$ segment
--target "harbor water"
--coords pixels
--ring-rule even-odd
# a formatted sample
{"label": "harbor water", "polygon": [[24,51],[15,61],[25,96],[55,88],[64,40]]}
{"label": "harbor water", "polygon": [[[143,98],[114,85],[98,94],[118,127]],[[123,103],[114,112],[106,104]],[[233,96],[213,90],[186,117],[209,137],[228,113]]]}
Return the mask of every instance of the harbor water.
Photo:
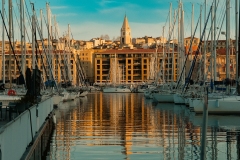
{"label": "harbor water", "polygon": [[[128,159],[126,160],[155,159],[200,159],[201,147],[201,141],[202,115],[197,115],[189,110],[186,106],[182,105],[167,104],[161,103],[155,103],[151,100],[144,98],[143,94],[137,93],[109,93],[96,92],[90,93],[85,97],[77,99],[73,101],[61,103],[56,111],[57,122],[46,158],[50,160],[60,159],[69,160],[78,160],[76,159],[90,160],[94,159],[115,160]],[[206,152],[207,159],[240,159],[240,116],[234,115],[222,116],[224,115],[208,115],[208,122]]]}

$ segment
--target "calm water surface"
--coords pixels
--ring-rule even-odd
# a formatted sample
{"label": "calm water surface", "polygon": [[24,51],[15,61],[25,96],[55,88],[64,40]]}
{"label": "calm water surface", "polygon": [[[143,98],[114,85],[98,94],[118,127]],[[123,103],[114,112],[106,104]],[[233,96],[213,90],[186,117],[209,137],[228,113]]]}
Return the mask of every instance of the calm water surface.
{"label": "calm water surface", "polygon": [[[200,159],[201,131],[202,115],[196,115],[188,110],[184,105],[164,104],[155,104],[150,100],[145,99],[143,95],[134,93],[124,94],[119,93],[115,94],[97,92],[91,93],[86,97],[77,99],[74,101],[60,104],[56,112],[57,118],[57,124],[50,144],[50,148],[47,159],[57,159],[72,160],[79,159],[86,160],[97,159],[110,160],[125,159],[129,160],[150,159]],[[207,146],[207,159],[240,159],[240,116],[208,116]]]}

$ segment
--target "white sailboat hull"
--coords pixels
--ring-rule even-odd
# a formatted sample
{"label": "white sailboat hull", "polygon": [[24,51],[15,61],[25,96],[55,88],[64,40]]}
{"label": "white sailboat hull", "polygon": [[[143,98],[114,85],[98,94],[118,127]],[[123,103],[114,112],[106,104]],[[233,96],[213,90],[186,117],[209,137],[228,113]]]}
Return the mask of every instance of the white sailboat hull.
{"label": "white sailboat hull", "polygon": [[12,102],[17,101],[21,99],[21,96],[14,96],[4,95],[0,95],[0,103],[1,101],[3,106],[9,105],[7,104],[10,102]]}
{"label": "white sailboat hull", "polygon": [[131,93],[131,90],[128,88],[122,88],[114,87],[110,87],[108,88],[104,88],[103,91],[105,93]]}
{"label": "white sailboat hull", "polygon": [[[213,114],[239,114],[240,112],[240,97],[236,98],[234,95],[234,97],[230,97],[218,99],[209,99],[208,102],[208,113]],[[195,112],[197,113],[201,113],[203,112],[204,100],[202,99],[198,99],[193,101],[194,109]]]}

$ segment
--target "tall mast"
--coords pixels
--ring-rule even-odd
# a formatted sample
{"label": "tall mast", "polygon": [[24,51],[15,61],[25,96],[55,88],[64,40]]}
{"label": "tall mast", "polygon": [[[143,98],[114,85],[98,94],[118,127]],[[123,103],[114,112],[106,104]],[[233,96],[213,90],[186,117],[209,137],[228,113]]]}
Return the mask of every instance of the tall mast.
{"label": "tall mast", "polygon": [[35,55],[35,18],[33,14],[32,16],[32,68],[34,71],[35,67],[36,63],[35,65],[35,58],[36,60]]}
{"label": "tall mast", "polygon": [[[48,67],[51,68],[52,68],[52,76],[50,76],[50,79],[53,80],[55,79],[55,67],[53,65],[53,59],[54,57],[52,52],[52,54],[49,52],[53,51],[51,49],[50,39],[51,41],[51,15],[49,5],[50,4],[46,3],[47,14],[48,26],[48,57],[50,61],[50,65],[52,65]],[[50,70],[49,72],[51,72]]]}
{"label": "tall mast", "polygon": [[[14,46],[14,40],[12,30],[13,30],[13,26],[12,11],[12,0],[9,0],[9,37],[12,43],[14,49],[15,44]],[[11,63],[12,65],[11,60],[11,51],[12,53],[11,48],[11,44],[9,44],[9,66],[8,75],[10,82],[10,88],[12,88],[12,84],[11,69]]]}
{"label": "tall mast", "polygon": [[213,4],[211,14],[211,27],[212,25],[211,30],[211,50],[210,54],[211,52],[210,57],[210,65],[211,71],[210,69],[211,78],[211,82],[213,82],[214,77],[213,79],[214,74],[213,71],[214,73],[213,67],[214,69],[213,64],[214,58],[213,60],[214,56],[213,58],[214,52],[213,54],[214,46],[214,39],[213,41],[214,34],[214,30],[213,32],[214,28],[214,22],[213,24],[214,18],[214,8],[215,8]]}
{"label": "tall mast", "polygon": [[[173,41],[172,46],[173,44],[172,49],[172,82],[176,79],[174,78],[175,76],[175,57],[174,53],[175,49],[174,43],[175,29],[175,24],[173,27]],[[174,22],[176,19],[176,9],[174,12]]]}
{"label": "tall mast", "polygon": [[[40,34],[43,35],[43,12],[41,8],[40,11]],[[42,70],[43,74],[42,73],[43,77],[42,75],[43,79],[44,83],[46,81],[46,77],[47,73],[45,73],[45,69]],[[43,61],[44,63],[46,62],[44,61]],[[41,64],[44,65],[46,64]],[[42,47],[44,47],[43,45]],[[43,58],[44,60],[44,57]]]}
{"label": "tall mast", "polygon": [[[182,34],[181,38],[182,44],[181,49],[182,47],[182,53],[181,51],[182,55],[182,57],[181,55],[182,59],[182,63],[181,61],[182,65],[183,68],[185,54],[184,43],[184,14],[183,5],[182,3],[181,14],[181,34]],[[185,83],[185,69],[184,67],[184,72],[182,73],[184,73],[182,77],[182,82]]]}
{"label": "tall mast", "polygon": [[[200,5],[200,25],[199,29],[200,27],[200,31],[199,35],[201,36],[202,24],[202,5]],[[202,71],[200,68],[199,77],[203,78],[202,77]],[[201,46],[200,51],[200,52],[202,56],[202,48]],[[200,66],[201,66],[201,69],[203,64],[206,65],[202,62]],[[203,57],[201,57],[201,58],[202,58]]]}
{"label": "tall mast", "polygon": [[[170,40],[168,43],[168,55],[167,53],[168,61],[168,67],[167,74],[168,72],[167,78],[167,82],[171,81],[170,80],[169,75],[170,77]],[[169,37],[171,34],[171,27],[172,23],[171,25],[172,11],[172,3],[170,3],[169,16]],[[171,38],[170,36],[169,41]]]}
{"label": "tall mast", "polygon": [[[206,32],[204,32],[204,48],[203,46],[204,50],[203,53],[204,51],[203,58],[203,72],[204,76],[203,77],[203,81],[207,80],[206,79]],[[207,0],[205,0],[204,13],[204,25],[206,23],[207,9]]]}
{"label": "tall mast", "polygon": [[238,33],[239,35],[238,26],[239,28],[238,22],[239,24],[238,19],[239,14],[238,9],[238,0],[235,0],[235,38],[236,36],[235,40],[236,38],[235,43],[235,47],[236,63],[236,76],[235,78],[237,82],[239,76],[238,71],[239,71],[238,68],[239,63],[238,58],[239,54],[239,50],[238,46],[239,40]]}
{"label": "tall mast", "polygon": [[178,32],[177,30],[178,36],[178,58],[177,56],[178,64],[178,68],[177,73],[178,77],[176,78],[180,77],[180,71],[181,73],[180,68],[182,68],[180,57],[181,57],[180,52],[181,51],[180,48],[180,40],[181,42],[180,37],[181,37],[180,30],[181,26],[180,23],[181,25],[180,21],[181,19],[180,14],[181,0],[179,0],[178,11]]}
{"label": "tall mast", "polygon": [[114,87],[116,85],[117,79],[117,61],[116,54],[115,52],[115,56],[114,67]]}
{"label": "tall mast", "polygon": [[[191,25],[191,39],[195,38],[193,36],[194,20],[194,4],[192,4],[192,12]],[[190,48],[191,58],[191,62],[193,62],[193,58],[192,51],[193,53],[192,48],[192,47]],[[194,41],[193,40],[193,42],[194,42]]]}
{"label": "tall mast", "polygon": [[25,33],[24,35],[25,31],[25,27],[24,16],[24,0],[20,0],[20,24],[21,40],[21,70],[23,74],[25,70],[25,63],[26,59],[25,54]]}
{"label": "tall mast", "polygon": [[[230,0],[227,0],[226,3],[226,78],[230,78],[229,69],[230,65],[229,64],[229,51],[230,47],[229,49],[230,37],[230,22],[229,24],[230,16]],[[227,94],[229,94],[229,89],[230,89],[228,85],[227,87]]]}
{"label": "tall mast", "polygon": [[70,41],[70,26],[68,23],[68,44],[69,50],[68,51],[69,53],[67,55],[68,69],[69,73],[69,77],[70,81],[73,81],[71,71],[71,64],[70,60],[71,54]]}
{"label": "tall mast", "polygon": [[216,0],[214,0],[214,10],[213,8],[214,14],[214,25],[213,29],[214,27],[213,32],[214,37],[213,46],[213,54],[214,62],[213,60],[214,64],[213,68],[214,66],[214,71],[213,80],[215,81],[219,79],[217,79],[216,64],[216,58],[217,60],[216,53],[216,10],[217,10],[216,6],[217,8],[216,4]]}
{"label": "tall mast", "polygon": [[165,80],[165,59],[164,46],[164,32],[165,26],[163,26],[163,37],[162,46],[163,50],[162,51],[163,55],[162,62],[162,66],[163,76],[162,74],[163,79],[162,80],[164,84]]}
{"label": "tall mast", "polygon": [[2,66],[3,74],[2,76],[3,84],[5,84],[5,38],[4,25],[4,21],[5,17],[4,19],[5,15],[4,17],[5,11],[5,7],[4,9],[5,1],[6,0],[2,0],[2,14],[3,18],[2,23]]}

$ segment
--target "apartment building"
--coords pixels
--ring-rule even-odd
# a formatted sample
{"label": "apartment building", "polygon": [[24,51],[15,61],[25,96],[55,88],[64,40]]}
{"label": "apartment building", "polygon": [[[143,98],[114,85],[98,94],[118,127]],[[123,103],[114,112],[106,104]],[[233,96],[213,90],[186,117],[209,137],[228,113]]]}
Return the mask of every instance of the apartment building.
{"label": "apartment building", "polygon": [[[108,50],[101,52],[95,54],[95,82],[100,84],[113,81],[111,79],[111,74],[114,74],[113,63],[115,63],[118,65],[115,67],[120,67],[122,72],[121,81],[123,83],[134,83],[143,82],[147,81],[151,79],[151,74],[155,74],[155,76],[162,77],[157,81],[172,81],[172,80],[176,81],[177,77],[177,52],[172,53],[172,51],[165,53],[163,58],[163,49],[154,50],[156,49],[120,49],[118,50]],[[165,66],[164,68],[162,62],[165,58]]]}

